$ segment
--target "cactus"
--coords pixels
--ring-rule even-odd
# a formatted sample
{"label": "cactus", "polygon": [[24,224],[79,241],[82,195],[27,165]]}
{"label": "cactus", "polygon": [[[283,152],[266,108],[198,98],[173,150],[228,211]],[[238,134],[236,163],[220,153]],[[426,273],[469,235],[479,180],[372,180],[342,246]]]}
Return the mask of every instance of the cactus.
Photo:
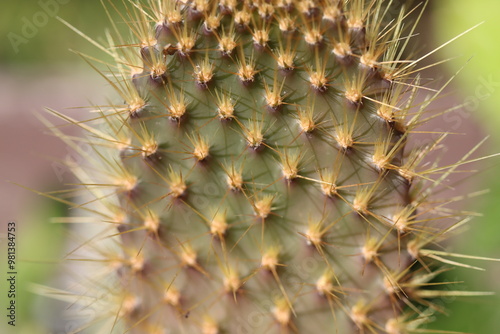
{"label": "cactus", "polygon": [[[83,56],[117,92],[120,102],[95,108],[92,119],[82,123],[51,109],[52,113],[84,130],[88,136],[78,139],[53,130],[89,162],[83,166],[67,162],[88,195],[59,200],[75,205],[81,213],[67,220],[86,223],[78,230],[84,240],[70,256],[75,259],[79,279],[64,296],[72,298],[75,310],[94,309],[93,316],[73,331],[113,333],[377,333],[397,334],[422,332],[435,311],[443,311],[434,301],[438,297],[487,294],[482,292],[458,291],[437,279],[446,265],[471,267],[448,258],[465,256],[438,250],[433,246],[449,236],[450,232],[467,221],[467,214],[446,207],[458,198],[440,198],[439,193],[458,166],[473,161],[469,154],[455,164],[441,166],[436,157],[446,133],[424,146],[410,145],[420,126],[435,117],[428,105],[443,91],[427,89],[419,74],[419,57],[414,61],[410,51],[416,24],[425,6],[410,8],[395,1],[369,0],[183,1],[168,0],[128,1],[121,10],[112,0],[105,4],[107,13],[118,12],[113,24],[116,36],[107,35],[109,46],[92,42],[115,60],[110,64]],[[124,23],[131,34],[124,34],[116,22]],[[82,149],[80,143],[91,144],[91,153]],[[427,90],[429,97],[423,102],[417,98]]]}

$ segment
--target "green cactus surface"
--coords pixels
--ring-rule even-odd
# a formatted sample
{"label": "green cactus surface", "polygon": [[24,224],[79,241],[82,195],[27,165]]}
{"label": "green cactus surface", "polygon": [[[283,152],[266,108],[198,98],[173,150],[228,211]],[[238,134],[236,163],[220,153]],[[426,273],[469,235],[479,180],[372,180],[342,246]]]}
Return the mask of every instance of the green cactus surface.
{"label": "green cactus surface", "polygon": [[105,9],[113,18],[112,33],[107,33],[107,44],[93,42],[115,61],[109,64],[89,56],[83,56],[117,92],[117,98],[107,106],[96,106],[89,121],[78,121],[55,111],[50,112],[83,129],[87,136],[78,139],[53,130],[87,160],[84,164],[67,163],[79,180],[73,195],[60,198],[78,209],[67,221],[79,223],[77,248],[69,254],[77,281],[72,280],[64,298],[73,300],[71,308],[88,315],[72,328],[73,332],[102,333],[385,333],[444,333],[428,327],[434,313],[444,311],[435,300],[440,297],[478,295],[484,292],[458,291],[451,283],[439,282],[439,275],[450,266],[469,266],[452,259],[462,255],[446,252],[434,246],[467,221],[467,215],[447,207],[459,199],[439,197],[448,177],[462,164],[472,161],[468,155],[456,163],[441,165],[437,157],[446,133],[422,146],[409,144],[426,136],[417,129],[444,111],[434,111],[428,106],[442,91],[428,88],[418,73],[421,57],[412,55],[415,27],[425,6],[408,7],[397,1],[368,0],[184,1],[165,0],[125,1],[119,4],[104,0]]}

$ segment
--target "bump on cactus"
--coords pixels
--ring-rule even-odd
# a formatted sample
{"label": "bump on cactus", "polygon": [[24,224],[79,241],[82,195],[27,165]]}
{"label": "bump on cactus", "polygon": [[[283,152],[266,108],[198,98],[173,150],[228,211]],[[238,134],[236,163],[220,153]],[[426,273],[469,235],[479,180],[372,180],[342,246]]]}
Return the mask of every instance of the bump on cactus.
{"label": "bump on cactus", "polygon": [[[52,130],[86,159],[85,165],[68,164],[80,184],[59,199],[78,208],[68,222],[81,222],[77,230],[83,240],[70,254],[77,277],[67,292],[53,291],[59,298],[70,299],[76,312],[92,308],[92,317],[83,320],[72,331],[94,333],[401,333],[434,332],[423,328],[441,308],[433,299],[445,296],[481,295],[487,293],[455,291],[452,286],[434,287],[445,266],[470,266],[449,258],[463,256],[438,250],[435,246],[468,220],[467,214],[447,207],[459,198],[443,198],[439,195],[448,177],[461,165],[474,161],[469,154],[454,164],[441,165],[437,156],[446,133],[424,146],[411,145],[411,139],[419,136],[418,128],[436,115],[428,106],[443,91],[428,89],[419,74],[421,57],[411,57],[416,24],[425,6],[411,7],[396,1],[368,0],[184,1],[166,0],[127,0],[120,9],[113,1],[104,2],[115,32],[106,34],[107,44],[93,42],[115,61],[107,63],[82,55],[116,91],[118,98],[114,104],[95,107],[90,121],[79,121],[53,110],[49,111],[87,133],[82,139],[69,136],[56,127]],[[80,143],[91,144],[91,152],[82,149]],[[418,98],[424,90],[429,96],[424,101]]]}

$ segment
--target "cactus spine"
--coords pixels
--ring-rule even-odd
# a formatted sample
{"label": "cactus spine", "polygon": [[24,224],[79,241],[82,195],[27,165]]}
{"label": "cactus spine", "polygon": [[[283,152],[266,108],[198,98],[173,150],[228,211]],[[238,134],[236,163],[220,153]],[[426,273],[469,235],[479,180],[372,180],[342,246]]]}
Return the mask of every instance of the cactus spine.
{"label": "cactus spine", "polygon": [[[415,333],[438,308],[432,298],[466,293],[427,287],[442,271],[442,263],[456,264],[428,246],[446,237],[451,227],[463,223],[464,217],[445,208],[453,199],[437,199],[432,196],[459,164],[441,167],[425,157],[437,149],[444,136],[424,147],[406,148],[414,130],[433,117],[427,107],[438,92],[422,103],[415,100],[423,86],[418,74],[418,62],[405,57],[416,26],[405,21],[410,9],[393,1],[371,0],[193,1],[155,0],[141,1],[129,0],[121,11],[110,0],[107,10],[115,9],[128,28],[132,41],[119,34],[103,49],[116,60],[99,73],[117,90],[121,103],[97,108],[93,122],[78,122],[56,112],[61,117],[83,128],[95,152],[81,152],[89,161],[89,166],[70,166],[92,198],[77,206],[101,225],[99,236],[84,242],[92,275],[84,279],[76,300],[98,311],[82,331],[124,333]],[[78,150],[75,139],[59,134]]]}

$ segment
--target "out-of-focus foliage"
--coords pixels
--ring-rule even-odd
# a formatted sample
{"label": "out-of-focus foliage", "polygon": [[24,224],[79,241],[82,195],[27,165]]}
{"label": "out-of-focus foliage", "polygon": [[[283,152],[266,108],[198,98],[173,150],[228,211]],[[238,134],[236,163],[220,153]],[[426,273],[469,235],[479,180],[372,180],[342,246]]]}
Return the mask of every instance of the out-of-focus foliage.
{"label": "out-of-focus foliage", "polygon": [[[485,148],[485,154],[500,152],[498,145],[500,141],[500,115],[498,108],[500,101],[500,44],[497,39],[500,32],[500,2],[496,0],[441,0],[432,2],[433,34],[435,38],[434,45],[445,42],[456,35],[479,23],[484,22],[480,26],[457,40],[450,47],[442,48],[438,57],[458,58],[449,63],[450,74],[457,71],[457,64],[464,64],[470,59],[456,79],[462,94],[458,94],[467,105],[461,112],[463,122],[475,121],[482,125],[491,136],[488,141],[489,147]],[[449,304],[452,317],[443,316],[441,320],[442,328],[450,328],[448,321],[453,321],[455,329],[465,332],[471,332],[473,327],[476,334],[497,333],[500,322],[500,289],[497,276],[500,272],[499,263],[490,263],[485,266],[488,271],[479,273],[471,270],[453,270],[447,278],[464,277],[469,285],[484,290],[496,291],[497,296],[464,301]],[[482,180],[482,188],[491,190],[488,194],[481,196],[475,209],[484,215],[475,219],[469,232],[465,233],[458,242],[457,251],[500,258],[500,207],[500,182],[498,177],[499,165],[496,159],[488,164],[492,167],[476,176],[478,181]]]}
{"label": "out-of-focus foliage", "polygon": [[[51,71],[56,65],[63,69],[62,63],[78,64],[78,68],[85,66],[79,56],[69,51],[71,49],[95,55],[95,47],[66,26],[55,17],[58,16],[86,32],[89,36],[105,38],[104,29],[110,25],[99,0],[21,0],[19,1],[2,1],[0,12],[0,80],[6,80],[17,75],[20,81],[25,80],[35,81],[42,76],[50,76],[57,77],[58,73]],[[54,201],[42,198],[25,190],[26,206],[12,216],[1,218],[16,220],[18,228],[18,274],[16,299],[17,303],[17,321],[15,329],[8,325],[4,315],[0,324],[0,333],[31,333],[35,334],[46,333],[52,319],[48,318],[40,302],[41,297],[31,292],[33,283],[42,284],[49,284],[58,270],[57,261],[61,259],[67,234],[63,225],[49,223],[51,218],[63,215],[66,207]],[[4,104],[0,109],[4,128],[13,119],[3,113],[9,110],[9,99],[14,89],[20,86],[14,83],[1,93]],[[0,191],[8,191],[7,180],[29,186],[28,182],[21,179],[22,173],[9,172],[2,176]],[[40,188],[47,191],[57,189],[62,186],[56,183],[54,175],[46,175],[47,183]],[[38,101],[33,101],[32,105],[38,105],[36,111],[19,108],[11,112],[21,116],[34,111],[41,112],[45,105]],[[32,85],[58,99],[58,93],[47,87]],[[2,290],[0,301],[2,308],[6,305],[7,299]],[[35,100],[37,95],[26,91],[26,99]],[[33,154],[33,152],[19,151],[19,157]],[[24,121],[26,117],[19,117],[16,121]],[[78,77],[76,67],[73,75]],[[40,129],[40,137],[45,136]],[[3,97],[9,97],[7,103]],[[1,152],[3,161],[5,152]],[[17,159],[18,155],[9,158]],[[33,168],[40,167],[33,164]]]}
{"label": "out-of-focus foliage", "polygon": [[[482,23],[480,26],[458,39],[449,47],[444,48],[440,51],[440,55],[451,58],[458,57],[458,61],[464,64],[470,57],[470,60],[457,78],[458,82],[462,85],[464,94],[464,102],[468,104],[467,110],[486,126],[491,126],[490,131],[496,140],[500,141],[500,135],[497,130],[500,122],[500,114],[497,109],[500,102],[500,44],[498,38],[500,31],[500,2],[496,0],[479,0],[475,1],[461,0],[442,0],[433,2],[432,14],[434,25],[432,33],[438,43],[442,43],[473,26]],[[454,73],[457,69],[456,62],[452,62],[450,68]]]}
{"label": "out-of-focus foliage", "polygon": [[2,39],[0,46],[0,64],[41,63],[67,61],[76,60],[76,55],[67,50],[72,49],[85,52],[94,48],[91,44],[84,39],[79,37],[55,17],[59,17],[79,28],[85,27],[85,32],[88,36],[105,38],[104,28],[109,27],[109,21],[102,7],[100,0],[24,0],[20,1],[2,1],[0,16],[0,35]]}

